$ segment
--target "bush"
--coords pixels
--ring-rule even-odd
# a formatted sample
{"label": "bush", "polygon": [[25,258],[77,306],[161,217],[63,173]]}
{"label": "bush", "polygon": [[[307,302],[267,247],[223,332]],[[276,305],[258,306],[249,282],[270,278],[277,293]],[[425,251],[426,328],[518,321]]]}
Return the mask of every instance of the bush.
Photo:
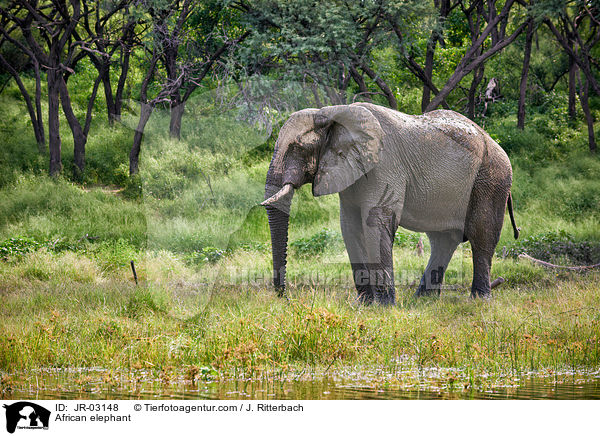
{"label": "bush", "polygon": [[57,243],[51,250],[70,249],[66,245],[78,247],[87,240],[110,241],[125,239],[138,248],[146,244],[146,218],[144,206],[137,202],[125,201],[114,193],[101,189],[87,190],[61,179],[54,180],[44,176],[21,176],[11,188],[0,189],[0,238],[8,238],[17,235],[25,236],[45,244],[48,240]]}
{"label": "bush", "polygon": [[559,128],[554,129],[545,124],[548,120],[544,120],[540,118],[529,123],[535,127],[528,127],[522,130],[518,129],[512,120],[504,122],[494,128],[491,131],[492,136],[510,156],[517,156],[518,160],[527,162],[531,166],[539,166],[540,164],[563,159],[567,156],[571,144],[568,134],[563,133]]}
{"label": "bush", "polygon": [[580,241],[576,240],[574,236],[564,231],[557,232],[549,232],[537,234],[522,240],[513,243],[507,246],[507,256],[516,257],[520,254],[525,253],[535,258],[549,262],[564,260],[565,259],[579,265],[587,265],[600,263],[600,242]]}
{"label": "bush", "polygon": [[130,318],[135,319],[139,318],[148,313],[161,314],[167,313],[169,306],[169,301],[167,296],[163,293],[150,288],[136,288],[135,292],[131,295],[127,304],[124,310],[124,315]]}
{"label": "bush", "polygon": [[337,244],[342,240],[341,235],[337,232],[329,229],[325,229],[307,238],[301,238],[291,243],[290,246],[298,256],[309,256],[321,254],[327,249]]}
{"label": "bush", "polygon": [[414,248],[418,242],[421,236],[419,233],[406,233],[402,231],[398,231],[395,235],[394,240],[394,244],[400,247],[409,248]]}
{"label": "bush", "polygon": [[31,238],[23,237],[17,237],[8,239],[0,243],[0,258],[6,259],[9,257],[20,257],[30,252],[35,251],[42,246],[38,242]]}
{"label": "bush", "polygon": [[189,255],[189,260],[195,263],[209,263],[213,264],[215,263],[227,255],[230,252],[227,250],[208,246],[196,251],[195,251]]}

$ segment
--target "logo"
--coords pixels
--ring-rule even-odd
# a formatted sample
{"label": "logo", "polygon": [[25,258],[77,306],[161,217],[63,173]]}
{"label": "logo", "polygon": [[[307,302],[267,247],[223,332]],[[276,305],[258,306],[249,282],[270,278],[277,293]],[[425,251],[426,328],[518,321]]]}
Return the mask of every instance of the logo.
{"label": "logo", "polygon": [[6,428],[9,433],[14,433],[16,429],[48,429],[51,412],[43,407],[31,402],[22,401],[14,403],[11,405],[2,405],[6,410]]}

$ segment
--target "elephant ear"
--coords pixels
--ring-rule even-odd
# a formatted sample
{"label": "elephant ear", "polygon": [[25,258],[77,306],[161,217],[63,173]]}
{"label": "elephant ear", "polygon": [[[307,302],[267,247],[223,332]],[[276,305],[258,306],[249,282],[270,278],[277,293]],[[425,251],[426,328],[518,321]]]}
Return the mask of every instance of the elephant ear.
{"label": "elephant ear", "polygon": [[316,115],[317,123],[323,125],[331,122],[328,140],[321,152],[318,168],[313,184],[313,195],[318,196],[335,193],[342,191],[371,170],[379,161],[379,157],[382,146],[383,131],[378,120],[367,108],[357,105],[348,105],[346,106],[332,106],[321,109]]}

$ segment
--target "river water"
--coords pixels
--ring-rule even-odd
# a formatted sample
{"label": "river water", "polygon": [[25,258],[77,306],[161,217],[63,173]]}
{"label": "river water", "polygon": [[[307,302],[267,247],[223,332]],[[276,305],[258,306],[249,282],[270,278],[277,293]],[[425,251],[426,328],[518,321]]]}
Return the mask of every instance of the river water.
{"label": "river water", "polygon": [[404,377],[402,381],[379,374],[357,374],[341,373],[330,375],[302,375],[283,379],[271,378],[216,380],[192,378],[166,379],[149,375],[134,377],[116,377],[102,370],[61,371],[50,370],[20,378],[13,376],[13,382],[3,385],[0,395],[2,399],[183,399],[260,400],[298,400],[393,399],[600,399],[600,372],[548,374],[530,374],[496,380],[487,383],[479,381],[475,388],[465,379],[418,374]]}

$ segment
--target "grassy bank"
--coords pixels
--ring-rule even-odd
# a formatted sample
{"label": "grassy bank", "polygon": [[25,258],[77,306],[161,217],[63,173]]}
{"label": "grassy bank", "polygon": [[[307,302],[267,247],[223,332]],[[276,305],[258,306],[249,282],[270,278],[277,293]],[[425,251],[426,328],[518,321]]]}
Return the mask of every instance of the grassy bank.
{"label": "grassy bank", "polygon": [[[411,286],[398,286],[398,304],[393,308],[367,307],[354,304],[355,290],[339,286],[291,286],[289,300],[280,299],[263,286],[238,286],[206,283],[206,275],[169,256],[159,256],[139,263],[140,277],[163,277],[136,286],[124,267],[108,271],[98,259],[71,253],[54,254],[42,250],[25,255],[19,260],[0,264],[1,299],[0,362],[3,374],[1,389],[6,395],[30,382],[32,374],[44,381],[40,368],[97,368],[121,381],[123,390],[139,375],[165,381],[262,377],[283,377],[306,372],[317,374],[367,370],[387,374],[386,383],[401,385],[404,380],[435,368],[465,388],[479,388],[502,383],[512,377],[533,371],[544,374],[596,370],[600,364],[600,293],[598,273],[582,275],[567,273],[556,275],[533,266],[508,260],[498,260],[493,271],[509,277],[509,284],[496,288],[492,302],[474,301],[468,298],[469,277],[437,299],[414,299]],[[417,263],[423,261],[405,250],[398,269],[412,256]]]}

